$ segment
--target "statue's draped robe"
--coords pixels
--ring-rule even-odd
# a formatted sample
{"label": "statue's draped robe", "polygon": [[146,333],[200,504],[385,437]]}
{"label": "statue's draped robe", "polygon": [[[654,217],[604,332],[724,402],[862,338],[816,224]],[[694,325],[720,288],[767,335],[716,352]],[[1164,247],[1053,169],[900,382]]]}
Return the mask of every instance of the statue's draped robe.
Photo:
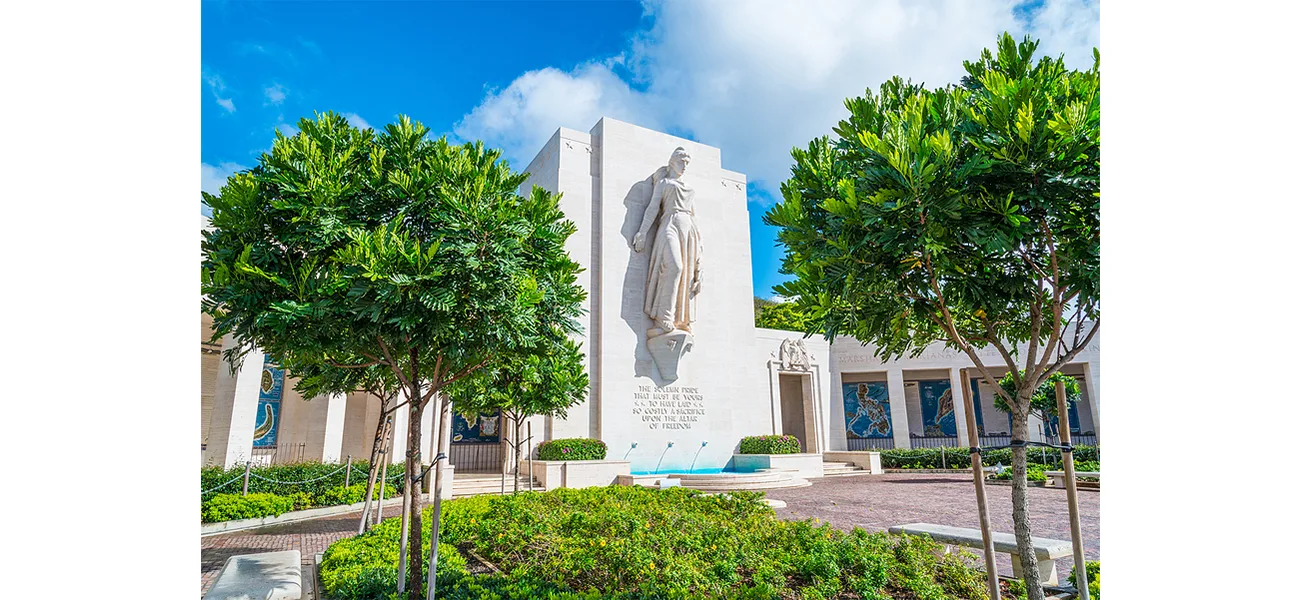
{"label": "statue's draped robe", "polygon": [[656,185],[662,186],[661,213],[650,256],[644,311],[658,327],[663,318],[667,317],[676,329],[689,330],[694,318],[694,299],[691,292],[696,280],[697,268],[701,259],[701,242],[694,216],[694,190],[677,179],[665,178]]}

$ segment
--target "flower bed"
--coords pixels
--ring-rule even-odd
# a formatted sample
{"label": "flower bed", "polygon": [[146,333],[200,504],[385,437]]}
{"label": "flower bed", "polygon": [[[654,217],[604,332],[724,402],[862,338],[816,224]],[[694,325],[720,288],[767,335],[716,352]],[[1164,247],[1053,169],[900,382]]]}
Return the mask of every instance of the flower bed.
{"label": "flower bed", "polygon": [[[319,507],[353,504],[364,501],[366,484],[364,482],[346,487],[340,486],[324,490],[316,495],[300,492],[284,495],[265,493],[252,493],[243,497],[239,492],[215,495],[201,502],[201,518],[203,523],[210,523],[275,516],[288,512]],[[386,499],[400,495],[399,487],[391,482],[382,488]],[[377,485],[373,496],[377,498],[381,488]]]}
{"label": "flower bed", "polygon": [[[711,497],[682,487],[663,490],[616,486],[512,495],[463,498],[444,503],[438,577],[440,598],[475,599],[520,599],[538,597],[571,600],[591,598],[780,598],[982,597],[983,580],[970,553],[938,555],[938,546],[927,539],[861,531],[842,532],[825,523],[783,521],[758,501],[762,494],[739,492]],[[399,519],[390,519],[366,534],[334,543],[326,552],[319,568],[324,593],[335,600],[394,597]],[[503,571],[471,576],[458,549],[472,551]],[[423,518],[426,561],[431,517]]]}
{"label": "flower bed", "polygon": [[549,461],[605,460],[607,446],[603,441],[586,438],[563,438],[544,442],[537,447],[538,460]]}
{"label": "flower bed", "polygon": [[796,454],[801,452],[800,442],[794,435],[761,435],[743,437],[739,445],[739,454]]}

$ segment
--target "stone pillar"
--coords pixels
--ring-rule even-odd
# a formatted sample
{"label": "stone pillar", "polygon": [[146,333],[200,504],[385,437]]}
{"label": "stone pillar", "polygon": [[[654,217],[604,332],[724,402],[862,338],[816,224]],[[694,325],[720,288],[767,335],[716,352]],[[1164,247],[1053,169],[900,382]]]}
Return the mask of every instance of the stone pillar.
{"label": "stone pillar", "polygon": [[[223,362],[219,367],[213,404],[205,463],[230,468],[234,465],[251,459],[253,434],[256,424],[260,383],[264,359],[262,351],[255,347],[246,354],[242,363],[232,375],[229,363]],[[228,335],[222,339],[222,352],[237,345],[232,336]]]}
{"label": "stone pillar", "polygon": [[778,363],[774,360],[768,360],[767,365],[769,372],[769,395],[771,406],[772,434],[777,435],[783,433],[783,426],[781,406],[780,376],[777,366]]}
{"label": "stone pillar", "polygon": [[[410,404],[393,411],[392,463],[396,463],[405,460],[406,455],[408,428],[408,423],[410,419]],[[400,403],[400,398],[393,403],[395,404]]]}
{"label": "stone pillar", "polygon": [[424,466],[430,464],[435,456],[434,449],[437,435],[436,420],[439,411],[440,395],[435,395],[424,408],[420,424],[421,438],[421,460]]}
{"label": "stone pillar", "polygon": [[911,448],[910,437],[910,428],[908,420],[907,405],[904,387],[903,373],[901,369],[889,369],[887,373],[887,389],[890,402],[891,422],[895,448],[904,449]]}
{"label": "stone pillar", "polygon": [[314,397],[310,402],[311,410],[307,441],[307,460],[319,460],[324,463],[336,463],[344,459],[343,448],[343,435],[346,422],[347,398],[346,394],[333,394]]}
{"label": "stone pillar", "polygon": [[829,433],[828,448],[833,451],[847,451],[847,428],[843,395],[842,373],[834,370],[831,374],[831,385],[826,396],[830,398],[829,417],[830,421],[828,429]]}
{"label": "stone pillar", "polygon": [[[966,413],[964,400],[965,396],[963,382],[963,369],[950,367],[949,372],[952,398],[953,402],[958,445],[962,447],[971,447],[972,434],[967,429]],[[978,435],[976,431],[973,437],[978,443]]]}
{"label": "stone pillar", "polygon": [[1086,362],[1082,364],[1084,373],[1083,381],[1091,410],[1092,428],[1096,435],[1099,446],[1101,441],[1100,426],[1099,375],[1099,364],[1091,362]]}

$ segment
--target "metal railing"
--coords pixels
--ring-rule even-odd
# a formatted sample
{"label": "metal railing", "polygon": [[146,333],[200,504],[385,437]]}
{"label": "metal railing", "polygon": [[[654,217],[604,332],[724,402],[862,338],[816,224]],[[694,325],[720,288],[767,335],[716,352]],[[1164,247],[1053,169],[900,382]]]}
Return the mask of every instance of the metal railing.
{"label": "metal railing", "polygon": [[502,463],[503,457],[502,444],[494,442],[481,443],[477,442],[450,443],[450,450],[448,456],[449,463],[455,467],[456,473],[480,472],[495,473],[500,473],[503,467]]}
{"label": "metal railing", "polygon": [[[1076,446],[1081,445],[1093,446],[1097,445],[1097,437],[1095,433],[1087,433],[1083,434],[1075,433],[1071,433],[1071,444]],[[1059,444],[1059,438],[1056,436],[1046,436],[1049,443],[1055,444]]]}
{"label": "metal railing", "polygon": [[847,441],[848,450],[853,451],[892,449],[894,448],[894,441],[892,437],[889,438],[848,438]]}
{"label": "metal railing", "polygon": [[280,444],[273,448],[253,448],[250,462],[256,465],[289,464],[305,462],[306,450],[306,442],[293,444]]}
{"label": "metal railing", "polygon": [[910,436],[911,448],[918,448],[956,447],[959,445],[957,436],[914,436]]}

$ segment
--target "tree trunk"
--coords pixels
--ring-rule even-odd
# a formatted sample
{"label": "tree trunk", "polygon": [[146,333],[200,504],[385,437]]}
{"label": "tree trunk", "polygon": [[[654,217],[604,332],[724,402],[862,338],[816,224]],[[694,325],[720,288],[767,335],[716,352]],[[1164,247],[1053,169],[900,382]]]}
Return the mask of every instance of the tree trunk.
{"label": "tree trunk", "polygon": [[[1037,567],[1037,558],[1034,552],[1031,537],[1031,527],[1027,506],[1027,446],[1012,447],[1013,456],[1012,461],[1013,474],[1012,481],[1012,492],[1013,524],[1022,575],[1027,591],[1029,600],[1043,600],[1044,596]],[[1027,389],[1017,394],[1016,401],[1024,409],[1013,412],[1012,440],[1027,440],[1029,432],[1028,421],[1030,396],[1035,388],[1023,383]]]}
{"label": "tree trunk", "polygon": [[368,466],[368,480],[362,514],[359,525],[358,534],[363,533],[369,520],[371,502],[373,498],[374,488],[376,481],[378,465],[378,454],[386,436],[385,428],[387,421],[383,416],[388,402],[381,400],[381,410]]}
{"label": "tree trunk", "polygon": [[514,467],[515,473],[514,492],[519,493],[519,477],[521,473],[522,447],[523,442],[521,438],[522,423],[522,419],[517,418],[513,418],[514,432],[513,440],[514,452]]}
{"label": "tree trunk", "polygon": [[409,532],[407,553],[408,561],[406,593],[409,600],[419,600],[423,599],[422,588],[423,577],[422,550],[422,505],[416,482],[416,478],[420,472],[421,460],[420,446],[421,442],[421,423],[424,403],[420,402],[420,386],[418,378],[413,378],[412,397],[409,407],[407,450],[405,464],[405,477],[404,494],[410,500],[405,500],[408,510]]}

